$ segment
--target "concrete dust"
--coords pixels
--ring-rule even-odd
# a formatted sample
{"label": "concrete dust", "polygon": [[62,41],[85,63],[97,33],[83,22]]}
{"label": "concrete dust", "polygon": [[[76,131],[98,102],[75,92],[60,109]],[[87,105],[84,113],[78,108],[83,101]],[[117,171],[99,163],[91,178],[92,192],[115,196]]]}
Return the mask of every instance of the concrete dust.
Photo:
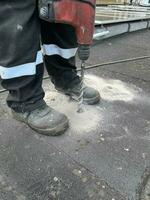
{"label": "concrete dust", "polygon": [[132,101],[138,92],[137,88],[134,88],[128,85],[128,84],[121,81],[120,80],[106,79],[101,78],[94,75],[87,75],[86,74],[85,79],[86,84],[90,85],[90,86],[95,88],[100,92],[102,99],[109,101],[123,101],[127,102]]}
{"label": "concrete dust", "polygon": [[[76,134],[79,134],[88,132],[99,128],[100,127],[100,123],[104,116],[103,117],[100,113],[99,106],[93,106],[83,105],[83,108],[84,112],[82,113],[77,113],[77,110],[78,106],[77,102],[70,101],[69,97],[67,97],[63,94],[58,93],[54,88],[53,86],[50,91],[49,84],[45,89],[46,94],[45,96],[45,100],[47,104],[51,106],[57,110],[67,115],[68,119],[69,118],[71,130],[76,132]],[[86,75],[85,78],[85,83],[90,86],[95,88],[100,92],[102,99],[109,101],[124,101],[126,102],[134,100],[138,93],[139,92],[137,88],[133,86],[133,87],[119,80],[108,79],[100,78],[94,75]]]}
{"label": "concrete dust", "polygon": [[70,126],[71,130],[76,132],[78,134],[79,132],[79,134],[88,132],[94,129],[94,131],[96,127],[98,127],[101,117],[99,113],[99,110],[94,106],[83,105],[83,113],[78,113],[77,110],[78,106],[77,102],[71,101],[68,96],[67,98],[65,95],[61,94],[56,91],[52,91],[46,90],[46,92],[45,99],[48,105],[51,106],[60,112],[64,113],[68,117],[70,122]]}

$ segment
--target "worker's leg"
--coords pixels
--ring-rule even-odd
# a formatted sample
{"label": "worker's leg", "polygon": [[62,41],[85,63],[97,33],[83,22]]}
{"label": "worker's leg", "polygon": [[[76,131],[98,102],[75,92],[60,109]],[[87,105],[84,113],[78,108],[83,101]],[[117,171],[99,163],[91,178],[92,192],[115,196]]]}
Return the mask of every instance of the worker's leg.
{"label": "worker's leg", "polygon": [[47,106],[43,99],[44,93],[42,87],[43,68],[42,61],[42,56],[41,52],[39,48],[40,44],[40,39],[39,21],[36,6],[36,0],[21,0],[11,1],[5,0],[4,2],[0,2],[0,69],[1,85],[9,91],[9,95],[7,101],[8,106],[12,109],[12,113],[14,117],[19,121],[24,122],[39,133],[51,135],[58,135],[64,132],[68,125],[68,120],[66,116],[52,109]]}
{"label": "worker's leg", "polygon": [[25,1],[21,0],[15,1],[10,1],[6,0],[0,3],[0,69],[1,85],[9,91],[7,102],[8,106],[18,112],[31,111],[43,104],[44,104],[43,98],[44,94],[42,87],[41,88],[42,83],[43,69],[42,60],[42,56],[41,52],[39,48],[39,22],[37,17],[36,8],[36,0],[27,0]]}
{"label": "worker's leg", "polygon": [[[45,22],[42,21],[41,24],[42,39],[44,56],[45,60],[45,64],[48,72],[51,77],[52,82],[55,84],[56,89],[69,95],[74,99],[77,100],[80,95],[81,89],[81,80],[77,73],[75,62],[75,57],[77,50],[77,41],[75,31],[73,27],[65,24],[52,24]],[[97,103],[100,99],[100,97],[99,92],[92,88],[85,86],[84,89],[84,102],[88,104],[93,104]]]}
{"label": "worker's leg", "polygon": [[44,56],[45,60],[45,64],[48,72],[53,82],[62,86],[67,86],[68,84],[73,78],[72,76],[76,75],[75,55],[77,51],[77,43],[75,33],[73,27],[72,27],[68,25],[61,24],[49,23],[42,21],[41,24],[42,39]]}

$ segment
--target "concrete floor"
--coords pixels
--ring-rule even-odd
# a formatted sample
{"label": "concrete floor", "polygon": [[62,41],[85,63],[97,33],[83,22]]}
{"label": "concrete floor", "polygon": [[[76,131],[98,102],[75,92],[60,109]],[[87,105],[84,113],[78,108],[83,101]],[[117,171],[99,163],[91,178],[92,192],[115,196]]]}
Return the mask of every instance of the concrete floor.
{"label": "concrete floor", "polygon": [[[84,106],[84,113],[80,114],[76,114],[77,105],[62,94],[57,93],[48,80],[44,81],[44,88],[46,92],[45,100],[50,105],[68,115],[70,122],[70,127],[66,134],[60,137],[50,137],[40,136],[23,124],[19,123],[12,119],[10,113],[5,104],[6,93],[0,94],[0,200],[67,200],[114,200],[136,199],[138,193],[142,191],[142,178],[144,173],[150,166],[150,69],[149,58],[145,60],[120,64],[97,68],[92,70],[87,70],[86,78],[86,82],[99,90],[102,98],[101,103],[95,106]],[[91,57],[87,64],[92,64],[101,63],[109,61],[134,57],[150,55],[150,48],[149,31],[142,31],[109,39],[101,42],[92,48]]]}

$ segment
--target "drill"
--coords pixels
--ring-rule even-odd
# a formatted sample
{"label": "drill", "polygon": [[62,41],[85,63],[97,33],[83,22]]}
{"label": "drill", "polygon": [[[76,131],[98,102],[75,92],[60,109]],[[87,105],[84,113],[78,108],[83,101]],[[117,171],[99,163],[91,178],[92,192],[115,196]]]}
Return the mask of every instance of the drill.
{"label": "drill", "polygon": [[40,18],[49,22],[54,23],[61,23],[68,24],[74,27],[75,29],[77,39],[78,47],[78,54],[79,58],[81,61],[81,90],[79,98],[79,103],[78,112],[82,112],[83,94],[83,81],[84,77],[85,61],[89,58],[90,52],[90,45],[92,44],[93,38],[94,27],[95,17],[95,12],[96,0],[39,0],[39,14]]}

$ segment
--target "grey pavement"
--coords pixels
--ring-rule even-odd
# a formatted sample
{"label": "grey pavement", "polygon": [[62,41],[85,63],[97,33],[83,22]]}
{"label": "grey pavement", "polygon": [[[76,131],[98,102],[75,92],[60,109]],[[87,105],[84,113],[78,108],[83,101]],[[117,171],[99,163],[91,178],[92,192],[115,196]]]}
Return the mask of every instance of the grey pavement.
{"label": "grey pavement", "polygon": [[[55,90],[48,80],[45,80],[43,84],[46,94],[45,99],[48,104],[59,110],[67,115],[70,121],[70,128],[63,136],[57,137],[50,137],[40,136],[26,126],[12,119],[10,112],[5,103],[6,93],[0,94],[0,200],[51,200],[55,199],[66,200],[114,200],[137,199],[140,197],[145,200],[150,199],[148,195],[150,189],[147,189],[147,194],[145,198],[141,194],[144,190],[145,180],[149,177],[150,157],[150,68],[149,59],[137,61],[102,67],[86,71],[86,76],[85,81],[100,91],[102,99],[100,104],[93,106],[84,106],[84,111],[81,115],[76,112],[77,108],[77,104]],[[90,59],[87,64],[94,64],[123,59],[136,57],[150,55],[150,48],[149,31],[141,31],[135,33],[123,35],[118,37],[108,39],[93,46]]]}

